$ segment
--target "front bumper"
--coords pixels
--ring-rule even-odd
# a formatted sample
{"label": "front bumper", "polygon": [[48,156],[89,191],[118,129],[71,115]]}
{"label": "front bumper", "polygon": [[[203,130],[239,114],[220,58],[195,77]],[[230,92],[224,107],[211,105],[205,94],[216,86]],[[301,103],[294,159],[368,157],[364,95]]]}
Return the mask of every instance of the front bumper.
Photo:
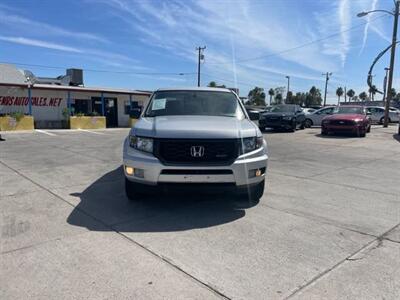
{"label": "front bumper", "polygon": [[[237,187],[253,185],[258,183],[265,179],[268,159],[265,140],[263,147],[252,152],[239,156],[231,165],[223,166],[198,166],[194,165],[186,166],[187,165],[168,166],[163,164],[152,154],[139,151],[130,147],[127,138],[124,143],[123,160],[124,168],[124,172],[127,179],[134,182],[150,185],[156,185],[166,183],[187,183],[200,184],[204,183],[217,184],[228,184],[236,185]],[[128,174],[126,168],[128,167],[141,170],[139,176],[132,174]],[[261,171],[262,175],[254,176],[257,170]]]}
{"label": "front bumper", "polygon": [[280,118],[281,119],[275,120],[271,120],[263,118],[259,120],[259,125],[260,127],[275,128],[291,128],[293,123],[293,121],[292,119],[288,120]]}
{"label": "front bumper", "polygon": [[323,130],[321,131],[332,132],[336,132],[351,133],[355,134],[362,133],[366,131],[366,125],[362,124],[346,125],[336,125],[326,124],[322,124],[321,129]]}

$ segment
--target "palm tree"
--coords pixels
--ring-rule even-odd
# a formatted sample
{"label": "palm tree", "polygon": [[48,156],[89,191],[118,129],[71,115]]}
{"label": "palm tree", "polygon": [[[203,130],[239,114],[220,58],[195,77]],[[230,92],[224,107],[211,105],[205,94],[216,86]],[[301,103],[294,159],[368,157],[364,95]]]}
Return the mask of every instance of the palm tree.
{"label": "palm tree", "polygon": [[347,96],[349,97],[349,103],[351,99],[352,100],[355,95],[355,91],[353,89],[349,89],[347,92]]}
{"label": "palm tree", "polygon": [[253,104],[258,106],[263,105],[265,106],[265,96],[264,89],[259,87],[255,87],[255,88],[249,91],[248,96],[249,99]]}
{"label": "palm tree", "polygon": [[359,98],[363,101],[366,101],[367,97],[367,93],[365,92],[363,92],[359,94]]}
{"label": "palm tree", "polygon": [[270,88],[268,92],[269,97],[270,95],[270,100],[269,104],[271,105],[272,101],[272,97],[276,94],[275,93],[274,89]]}
{"label": "palm tree", "polygon": [[336,91],[336,95],[338,96],[338,104],[340,104],[340,98],[344,93],[344,92],[342,87],[338,87]]}

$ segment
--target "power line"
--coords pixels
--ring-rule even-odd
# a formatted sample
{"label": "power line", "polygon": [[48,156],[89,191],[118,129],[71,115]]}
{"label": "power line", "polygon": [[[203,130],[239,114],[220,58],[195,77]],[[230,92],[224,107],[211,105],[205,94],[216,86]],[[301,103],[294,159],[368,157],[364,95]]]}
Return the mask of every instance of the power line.
{"label": "power line", "polygon": [[[340,31],[336,32],[332,34],[319,39],[313,40],[309,42],[290,48],[277,52],[269,54],[251,58],[244,59],[240,59],[236,60],[236,63],[240,63],[267,58],[280,55],[289,52],[320,42],[334,37],[343,33],[351,31],[360,27],[364,26],[368,22],[364,22],[364,23],[352,26],[347,29]],[[212,63],[208,63],[208,65],[217,65],[230,64],[232,63],[218,62],[214,62],[216,63],[210,62]],[[378,19],[385,17],[387,17],[386,15],[382,15],[375,18],[369,20],[369,22],[372,22]]]}
{"label": "power line", "polygon": [[[125,70],[118,71],[93,69],[82,68],[82,70],[87,71],[85,72],[106,73],[124,74],[143,75],[181,75],[179,76],[186,75],[193,75],[197,73],[193,72],[180,72],[176,73],[172,72],[137,72]],[[41,68],[52,69],[59,69],[63,70],[67,69],[66,67],[56,66],[43,65],[35,64],[31,64],[15,62],[8,62],[2,61],[0,63],[5,64],[12,64],[20,66],[24,66]]]}

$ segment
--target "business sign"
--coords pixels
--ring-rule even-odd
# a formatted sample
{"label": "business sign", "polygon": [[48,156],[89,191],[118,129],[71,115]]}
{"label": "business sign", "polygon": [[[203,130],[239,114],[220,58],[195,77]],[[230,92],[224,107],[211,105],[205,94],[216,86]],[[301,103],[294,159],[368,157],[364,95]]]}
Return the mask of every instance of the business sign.
{"label": "business sign", "polygon": [[[0,105],[7,106],[28,106],[29,104],[29,98],[24,96],[20,97],[16,96],[4,96],[0,95]],[[34,96],[36,97],[31,97],[32,105],[33,106],[59,107],[63,99],[64,98],[54,97],[49,98],[47,97],[38,97]]]}

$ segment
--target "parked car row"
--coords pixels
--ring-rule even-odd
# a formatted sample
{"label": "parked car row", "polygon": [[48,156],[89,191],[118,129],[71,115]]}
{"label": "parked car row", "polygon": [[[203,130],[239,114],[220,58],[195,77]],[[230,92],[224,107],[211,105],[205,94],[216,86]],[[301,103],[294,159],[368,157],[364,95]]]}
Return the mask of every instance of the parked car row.
{"label": "parked car row", "polygon": [[352,106],[348,105],[344,106],[335,106],[325,107],[307,115],[299,105],[277,105],[270,108],[269,111],[261,113],[258,122],[258,124],[261,130],[268,128],[289,130],[293,132],[298,128],[302,129],[313,126],[321,125],[321,134],[326,135],[331,133],[346,132],[354,134],[361,137],[365,137],[366,133],[370,132],[372,120],[371,119],[372,111],[362,106]]}

